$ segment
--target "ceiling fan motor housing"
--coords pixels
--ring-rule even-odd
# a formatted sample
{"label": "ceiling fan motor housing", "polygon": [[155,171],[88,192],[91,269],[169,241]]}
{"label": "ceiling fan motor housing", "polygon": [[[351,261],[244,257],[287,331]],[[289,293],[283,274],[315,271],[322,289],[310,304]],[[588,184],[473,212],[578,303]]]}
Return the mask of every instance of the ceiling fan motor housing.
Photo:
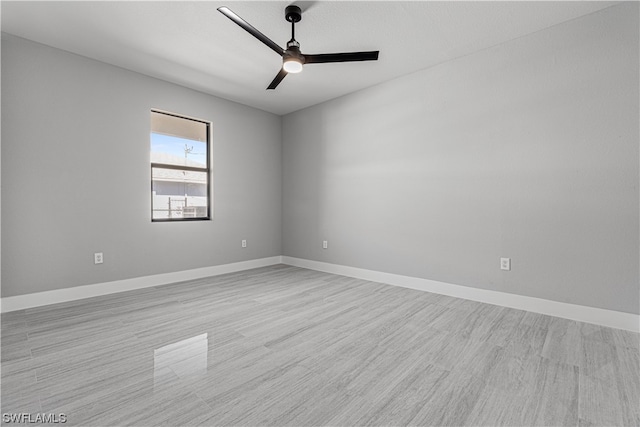
{"label": "ceiling fan motor housing", "polygon": [[304,65],[304,56],[302,55],[299,47],[294,45],[288,45],[288,49],[284,52],[283,57],[283,61],[286,61],[291,58],[295,58]]}

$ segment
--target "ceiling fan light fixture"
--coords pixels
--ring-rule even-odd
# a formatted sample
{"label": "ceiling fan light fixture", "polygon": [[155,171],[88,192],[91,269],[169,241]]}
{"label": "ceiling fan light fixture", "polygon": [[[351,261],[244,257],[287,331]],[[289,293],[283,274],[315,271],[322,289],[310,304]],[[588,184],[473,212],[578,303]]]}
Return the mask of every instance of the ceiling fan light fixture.
{"label": "ceiling fan light fixture", "polygon": [[288,73],[298,73],[302,71],[303,67],[303,65],[299,58],[293,57],[288,57],[290,58],[286,58],[283,62],[283,69]]}

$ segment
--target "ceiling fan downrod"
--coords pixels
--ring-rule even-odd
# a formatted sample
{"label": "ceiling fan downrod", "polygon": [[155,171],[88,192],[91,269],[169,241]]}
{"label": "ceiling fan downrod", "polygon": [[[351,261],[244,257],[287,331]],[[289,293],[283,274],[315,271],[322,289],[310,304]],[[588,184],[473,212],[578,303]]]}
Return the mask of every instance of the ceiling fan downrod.
{"label": "ceiling fan downrod", "polygon": [[[301,21],[301,10],[298,6],[294,5],[290,5],[285,8],[285,19],[292,24],[291,27],[291,41],[296,43],[295,36],[295,23]],[[297,46],[300,45],[296,42]]]}

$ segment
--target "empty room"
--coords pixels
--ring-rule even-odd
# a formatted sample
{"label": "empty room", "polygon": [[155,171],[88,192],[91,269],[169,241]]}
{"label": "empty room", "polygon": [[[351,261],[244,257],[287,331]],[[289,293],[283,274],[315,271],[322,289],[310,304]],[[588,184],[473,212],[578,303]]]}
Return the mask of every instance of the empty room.
{"label": "empty room", "polygon": [[640,8],[639,2],[289,1],[4,1],[0,1],[1,31],[1,283],[1,408],[3,424],[106,426],[639,426],[640,422]]}

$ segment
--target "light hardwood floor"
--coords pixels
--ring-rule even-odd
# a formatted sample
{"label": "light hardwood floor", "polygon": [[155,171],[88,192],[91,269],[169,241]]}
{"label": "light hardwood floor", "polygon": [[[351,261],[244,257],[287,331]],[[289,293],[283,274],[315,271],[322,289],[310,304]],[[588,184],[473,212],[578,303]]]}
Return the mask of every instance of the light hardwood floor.
{"label": "light hardwood floor", "polygon": [[465,300],[282,265],[2,314],[2,413],[65,413],[68,425],[97,426],[130,425],[291,425],[295,426],[414,425],[481,425],[485,426],[556,425],[640,425],[640,363],[638,334]]}

